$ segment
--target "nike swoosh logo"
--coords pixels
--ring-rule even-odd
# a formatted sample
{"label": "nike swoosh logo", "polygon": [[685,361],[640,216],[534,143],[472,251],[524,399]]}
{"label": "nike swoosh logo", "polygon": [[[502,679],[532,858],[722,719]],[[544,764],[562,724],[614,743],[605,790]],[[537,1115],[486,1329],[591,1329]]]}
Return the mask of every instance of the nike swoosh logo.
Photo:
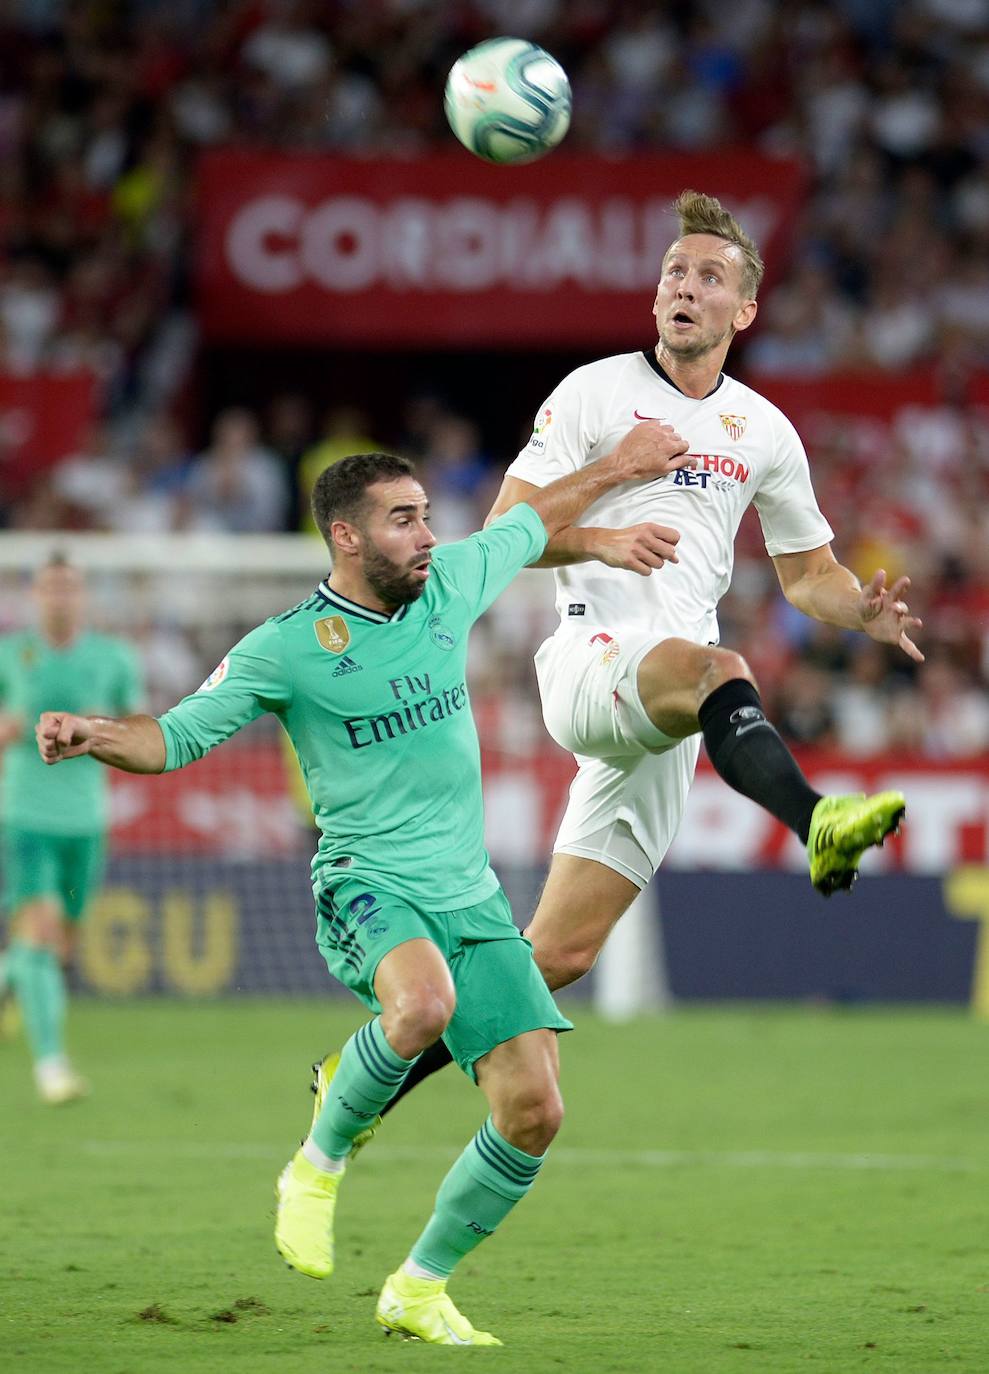
{"label": "nike swoosh logo", "polygon": [[736,737],[740,737],[752,729],[771,725],[768,720],[758,720],[745,724],[741,725],[735,730]]}
{"label": "nike swoosh logo", "polygon": [[471,1345],[471,1340],[461,1338],[454,1332],[445,1318],[441,1318],[442,1323],[447,1333],[451,1337],[451,1342],[457,1345]]}
{"label": "nike swoosh logo", "polygon": [[665,423],[666,421],[666,417],[659,417],[648,415],[643,415],[636,409],[634,412],[634,417],[639,421],[656,420]]}

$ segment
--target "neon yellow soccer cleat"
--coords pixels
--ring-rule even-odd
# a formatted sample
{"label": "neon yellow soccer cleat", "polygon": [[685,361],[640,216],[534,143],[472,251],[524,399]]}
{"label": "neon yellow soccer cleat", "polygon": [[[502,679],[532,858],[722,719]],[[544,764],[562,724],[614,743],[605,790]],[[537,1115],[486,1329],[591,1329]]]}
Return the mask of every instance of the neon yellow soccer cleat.
{"label": "neon yellow soccer cleat", "polygon": [[[333,1051],[312,1065],[313,1076],[311,1090],[315,1096],[311,1130],[315,1124],[324,1104],[330,1084],[340,1063],[340,1052]],[[372,1140],[383,1120],[379,1115],[363,1130],[354,1137],[348,1159],[353,1160],[362,1148]]]}
{"label": "neon yellow soccer cleat", "polygon": [[490,1333],[476,1330],[459,1311],[446,1293],[446,1279],[428,1280],[406,1274],[404,1270],[399,1270],[386,1280],[377,1304],[375,1319],[384,1329],[386,1335],[397,1334],[404,1338],[445,1345],[474,1345],[497,1346],[503,1343]]}
{"label": "neon yellow soccer cleat", "polygon": [[900,791],[887,791],[868,797],[862,795],[822,797],[813,812],[807,846],[812,885],[825,896],[853,885],[864,850],[881,845],[888,834],[897,831],[905,810],[905,798]]}
{"label": "neon yellow soccer cleat", "polygon": [[288,1266],[313,1278],[322,1279],[332,1275],[334,1263],[333,1221],[338,1188],[343,1173],[331,1174],[319,1170],[306,1159],[300,1149],[279,1176],[275,1187],[278,1203],[275,1231],[276,1247]]}

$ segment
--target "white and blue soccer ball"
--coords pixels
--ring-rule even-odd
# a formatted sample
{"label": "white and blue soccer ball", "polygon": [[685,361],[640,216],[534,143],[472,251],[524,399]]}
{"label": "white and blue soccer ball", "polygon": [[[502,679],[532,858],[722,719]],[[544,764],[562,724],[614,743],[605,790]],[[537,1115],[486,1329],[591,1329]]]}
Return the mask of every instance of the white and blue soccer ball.
{"label": "white and blue soccer ball", "polygon": [[537,160],[558,145],[568,130],[571,112],[571,89],[565,70],[550,54],[535,44],[518,38],[497,37],[478,44],[461,56],[451,69],[445,88],[445,114],[455,135],[471,153],[494,164],[520,164]]}

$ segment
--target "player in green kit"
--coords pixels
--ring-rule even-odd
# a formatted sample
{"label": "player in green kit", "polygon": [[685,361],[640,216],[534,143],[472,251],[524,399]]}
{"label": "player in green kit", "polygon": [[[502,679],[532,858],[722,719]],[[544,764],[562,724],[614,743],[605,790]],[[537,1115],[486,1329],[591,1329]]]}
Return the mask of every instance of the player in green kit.
{"label": "player in green kit", "polygon": [[[686,445],[671,428],[653,420],[634,428],[611,455],[542,489],[482,532],[438,550],[429,527],[427,498],[408,461],[384,454],[354,455],[323,472],[313,491],[314,516],[333,553],[333,572],[306,601],[248,633],[198,690],[162,717],[111,721],[50,712],[37,723],[39,750],[48,763],[82,753],[133,772],[155,772],[185,766],[266,710],[279,716],[298,754],[322,836],[313,865],[318,945],[331,971],[376,1014],[347,1043],[309,1136],[279,1177],[276,1247],[291,1266],[318,1279],[332,1273],[334,1203],[352,1146],[401,1083],[423,1049],[442,1035],[454,1058],[484,1091],[492,1112],[441,1184],[432,1217],[398,1270],[384,1282],[375,1317],[385,1329],[440,1344],[489,1345],[500,1342],[472,1326],[446,1295],[446,1281],[460,1259],[494,1230],[532,1186],[561,1119],[556,1036],[570,1024],[559,1012],[516,926],[484,849],[480,754],[465,678],[470,627],[521,568],[540,557],[548,537],[619,482],[662,479],[684,464]],[[675,560],[675,533],[666,530],[665,556]]]}
{"label": "player in green kit", "polygon": [[0,639],[0,756],[2,760],[0,826],[4,906],[8,921],[9,944],[0,962],[0,985],[19,1006],[33,1057],[36,1086],[43,1101],[55,1105],[86,1095],[87,1085],[67,1059],[64,1038],[66,991],[64,968],[73,954],[78,926],[102,878],[108,815],[108,778],[91,759],[82,768],[53,775],[39,759],[32,728],[39,711],[57,701],[83,711],[135,711],[142,693],[136,658],[125,642],[86,630],[83,573],[57,556],[37,573],[33,586],[38,615],[37,628],[9,634]]}

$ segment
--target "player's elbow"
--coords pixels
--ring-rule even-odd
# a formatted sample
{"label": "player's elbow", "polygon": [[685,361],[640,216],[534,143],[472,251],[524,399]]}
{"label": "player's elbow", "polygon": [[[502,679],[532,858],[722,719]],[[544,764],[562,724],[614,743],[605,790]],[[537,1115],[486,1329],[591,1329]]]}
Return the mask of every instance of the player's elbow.
{"label": "player's elbow", "polygon": [[516,501],[500,502],[499,500],[491,509],[485,518],[483,528],[486,529],[492,524],[511,510],[520,502]]}
{"label": "player's elbow", "polygon": [[510,510],[521,501],[528,500],[539,489],[528,483],[506,476],[490,510],[485,519],[484,524],[485,528]]}
{"label": "player's elbow", "polygon": [[783,586],[783,594],[788,603],[795,609],[804,614],[810,614],[809,608],[812,603],[814,584],[813,579],[803,578]]}

